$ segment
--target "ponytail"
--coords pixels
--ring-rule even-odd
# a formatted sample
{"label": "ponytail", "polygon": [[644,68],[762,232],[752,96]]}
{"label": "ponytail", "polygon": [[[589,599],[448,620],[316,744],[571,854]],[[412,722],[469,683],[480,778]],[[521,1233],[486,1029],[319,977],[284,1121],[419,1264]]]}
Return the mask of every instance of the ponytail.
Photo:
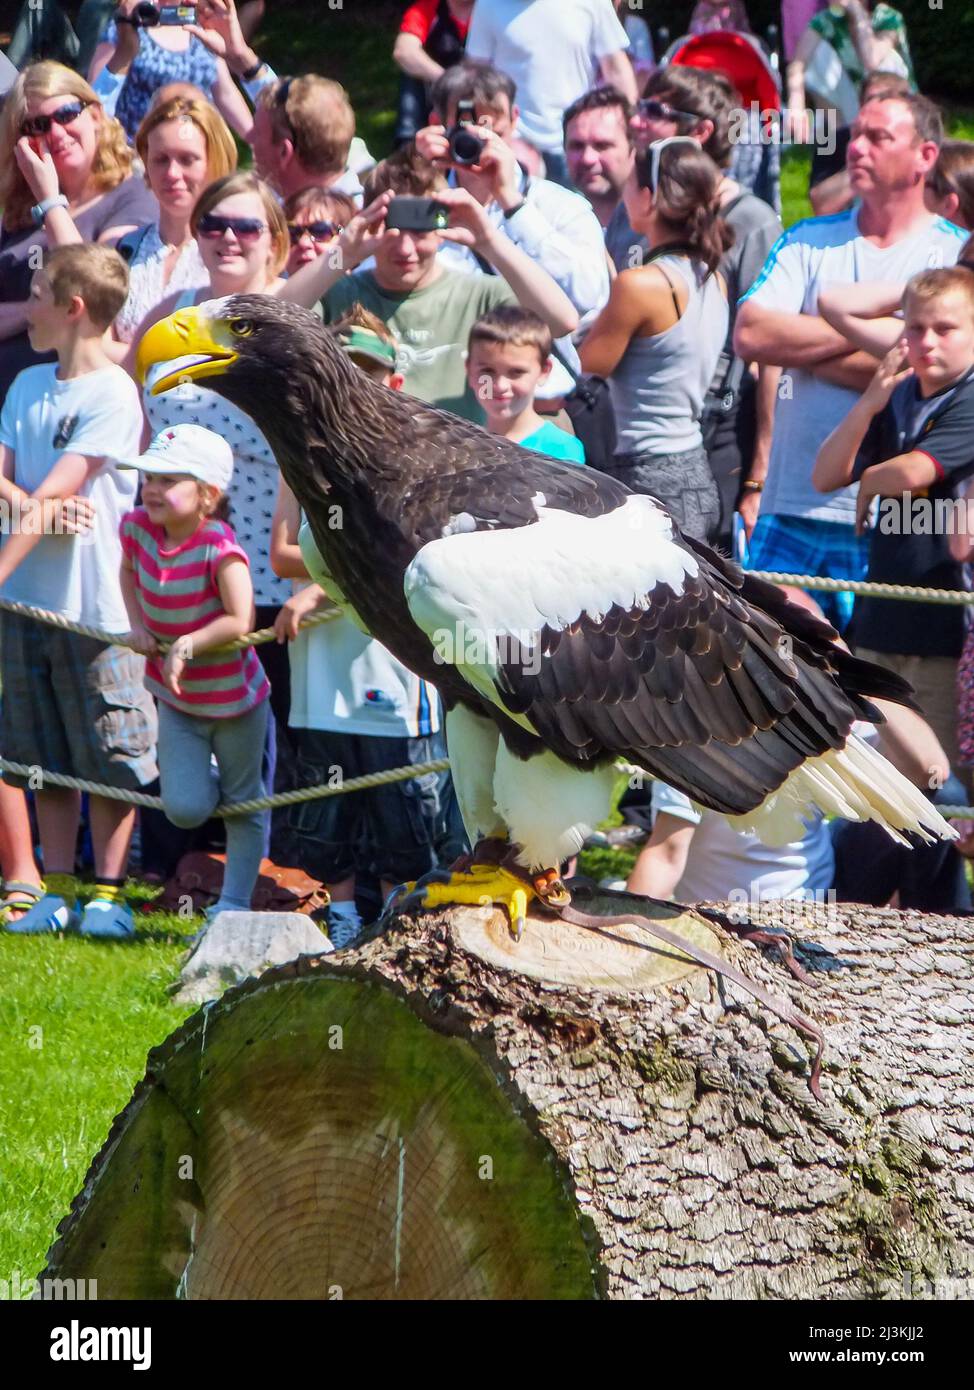
{"label": "ponytail", "polygon": [[[705,265],[709,275],[715,271],[724,253],[733,242],[733,232],[720,213],[719,190],[722,173],[702,149],[681,143],[667,147],[661,152],[655,207],[658,220]],[[647,151],[641,158],[648,164],[650,156]]]}

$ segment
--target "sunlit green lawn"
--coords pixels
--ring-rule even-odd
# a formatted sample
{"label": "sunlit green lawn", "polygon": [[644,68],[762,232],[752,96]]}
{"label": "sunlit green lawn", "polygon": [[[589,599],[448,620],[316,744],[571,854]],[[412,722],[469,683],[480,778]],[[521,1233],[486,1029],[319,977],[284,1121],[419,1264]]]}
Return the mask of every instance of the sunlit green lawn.
{"label": "sunlit green lawn", "polygon": [[[176,976],[190,924],[166,913],[140,916],[137,942],[113,946],[72,938],[20,938],[0,933],[0,1207],[0,1281],[9,1282],[17,1270],[22,1283],[39,1273],[57,1224],[80,1187],[89,1162],[104,1140],[114,1115],[124,1106],[143,1073],[147,1053],[181,1023],[188,1010],[171,1002],[166,991]],[[295,15],[293,9],[271,11],[261,49],[281,73],[314,69],[341,79],[353,96],[361,133],[377,157],[389,152],[394,116],[395,73],[390,56],[396,4],[349,5],[344,12],[331,11],[320,1]],[[809,156],[800,150],[784,152],[781,194],[786,226],[810,212],[806,196]],[[581,870],[594,878],[625,877],[634,857],[631,853],[599,849],[582,856]],[[951,135],[974,137],[974,118],[965,110],[950,119]]]}
{"label": "sunlit green lawn", "polygon": [[124,1106],[144,1071],[147,1051],[166,1037],[190,1011],[171,1002],[167,993],[185,949],[182,940],[196,925],[168,913],[137,914],[138,936],[134,943],[100,943],[77,937],[22,937],[0,932],[0,1170],[0,1280],[9,1283],[17,1270],[22,1284],[40,1270],[58,1222],[81,1185],[88,1163],[105,1139],[113,1116]]}

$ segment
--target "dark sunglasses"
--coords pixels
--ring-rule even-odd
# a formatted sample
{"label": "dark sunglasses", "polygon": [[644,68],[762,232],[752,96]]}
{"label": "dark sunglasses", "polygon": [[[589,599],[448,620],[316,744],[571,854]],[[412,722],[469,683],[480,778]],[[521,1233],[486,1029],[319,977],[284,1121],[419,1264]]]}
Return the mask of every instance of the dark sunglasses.
{"label": "dark sunglasses", "polygon": [[266,223],[256,218],[221,216],[209,213],[200,217],[197,230],[200,235],[213,238],[223,236],[230,229],[238,240],[256,240],[264,231],[268,230]]}
{"label": "dark sunglasses", "polygon": [[697,120],[703,119],[700,113],[672,107],[667,103],[654,98],[639,99],[637,107],[640,114],[652,120],[663,120],[674,121],[682,118]]}
{"label": "dark sunglasses", "polygon": [[337,235],[340,230],[338,224],[330,221],[316,221],[305,225],[288,224],[288,230],[292,244],[297,245],[306,234],[311,236],[314,241],[327,241]]}
{"label": "dark sunglasses", "polygon": [[32,117],[25,117],[21,125],[21,133],[26,136],[36,136],[49,134],[53,122],[63,127],[73,123],[91,103],[84,100],[77,100],[67,103],[51,114]]}

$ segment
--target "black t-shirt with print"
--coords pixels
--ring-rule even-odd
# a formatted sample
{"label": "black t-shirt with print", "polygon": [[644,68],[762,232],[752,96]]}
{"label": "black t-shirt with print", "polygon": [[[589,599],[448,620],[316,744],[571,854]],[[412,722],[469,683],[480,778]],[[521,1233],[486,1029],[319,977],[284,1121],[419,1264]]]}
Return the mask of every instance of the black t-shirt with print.
{"label": "black t-shirt with print", "polygon": [[[858,455],[854,475],[857,480],[868,467],[915,450],[928,455],[939,472],[934,484],[900,497],[878,499],[879,510],[871,528],[868,577],[871,581],[958,590],[964,589],[962,566],[950,557],[949,530],[958,528],[960,507],[954,505],[961,483],[974,473],[974,368],[952,385],[927,398],[920,397],[917,379],[910,377],[895,389],[886,407],[875,416]],[[858,598],[853,621],[854,644],[879,651],[904,655],[958,657],[963,649],[965,609],[960,605],[938,605],[879,598]]]}

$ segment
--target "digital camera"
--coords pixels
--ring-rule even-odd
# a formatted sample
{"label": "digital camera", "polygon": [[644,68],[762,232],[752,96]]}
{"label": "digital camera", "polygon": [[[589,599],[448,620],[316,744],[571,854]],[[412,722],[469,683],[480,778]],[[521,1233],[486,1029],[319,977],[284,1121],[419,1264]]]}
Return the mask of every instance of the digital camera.
{"label": "digital camera", "polygon": [[162,26],[178,26],[197,23],[197,6],[193,4],[171,5],[158,5],[145,0],[137,5],[128,20],[134,27],[143,28]]}
{"label": "digital camera", "polygon": [[451,162],[457,165],[468,166],[477,164],[485,147],[486,141],[475,133],[476,121],[473,101],[462,101],[458,103],[456,124],[447,133]]}

